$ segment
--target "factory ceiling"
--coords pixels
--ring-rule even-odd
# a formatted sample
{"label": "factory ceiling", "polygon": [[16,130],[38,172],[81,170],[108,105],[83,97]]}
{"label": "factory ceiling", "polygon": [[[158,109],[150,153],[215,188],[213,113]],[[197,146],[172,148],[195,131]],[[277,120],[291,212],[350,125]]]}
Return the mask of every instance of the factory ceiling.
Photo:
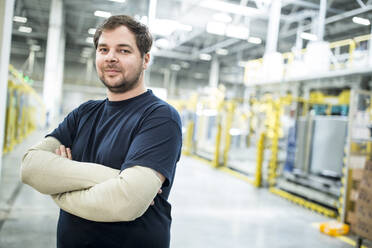
{"label": "factory ceiling", "polygon": [[[112,15],[121,14],[128,14],[150,25],[155,40],[152,54],[159,68],[170,66],[176,62],[184,68],[194,68],[203,63],[208,67],[209,61],[213,56],[218,56],[223,68],[236,66],[239,61],[262,57],[264,51],[270,14],[269,7],[271,0],[137,0],[64,0],[64,26],[66,37],[65,62],[87,63],[89,57],[94,56],[93,44],[88,41],[93,36],[90,32],[105,19],[96,15],[96,11],[108,12]],[[31,50],[35,50],[37,58],[43,59],[45,54],[50,14],[51,0],[15,0],[14,16],[27,18],[26,24],[18,21],[13,21],[12,56],[24,57],[26,62]],[[361,25],[352,21],[353,16],[371,19],[372,13],[372,0],[327,0],[324,41],[334,41],[370,33],[370,25]],[[282,4],[278,48],[278,52],[288,52],[295,46],[297,34],[300,26],[306,32],[310,33],[318,17],[321,0],[282,0]],[[32,32],[24,32],[20,26],[32,27]],[[215,25],[223,23],[224,28]],[[150,2],[155,7],[150,9]],[[149,17],[149,11],[154,18]]]}

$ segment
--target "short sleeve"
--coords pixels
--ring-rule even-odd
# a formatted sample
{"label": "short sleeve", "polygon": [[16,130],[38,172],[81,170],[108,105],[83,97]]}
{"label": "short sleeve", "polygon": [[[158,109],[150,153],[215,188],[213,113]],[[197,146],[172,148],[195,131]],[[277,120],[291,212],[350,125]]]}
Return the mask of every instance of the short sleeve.
{"label": "short sleeve", "polygon": [[77,127],[78,123],[78,108],[76,108],[76,109],[69,113],[59,125],[56,129],[53,130],[50,134],[46,135],[46,137],[50,136],[54,137],[67,147],[72,147],[73,141],[75,137]]}
{"label": "short sleeve", "polygon": [[179,160],[180,156],[182,140],[181,131],[179,125],[172,119],[164,117],[159,117],[146,121],[134,138],[129,148],[125,161],[121,167],[121,171],[129,167],[137,165],[148,167],[153,169],[165,176],[166,180],[164,186],[168,186],[173,181],[173,177],[177,161]]}

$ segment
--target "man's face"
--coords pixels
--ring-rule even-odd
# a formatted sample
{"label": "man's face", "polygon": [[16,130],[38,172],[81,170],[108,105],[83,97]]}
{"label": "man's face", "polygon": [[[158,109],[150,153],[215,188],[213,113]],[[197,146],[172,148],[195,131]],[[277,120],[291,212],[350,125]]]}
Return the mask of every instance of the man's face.
{"label": "man's face", "polygon": [[109,90],[114,93],[124,93],[136,87],[143,79],[143,70],[146,69],[149,60],[149,56],[147,53],[143,59],[136,44],[135,36],[126,26],[120,26],[113,30],[104,30],[99,38],[96,53],[96,68],[100,79]]}

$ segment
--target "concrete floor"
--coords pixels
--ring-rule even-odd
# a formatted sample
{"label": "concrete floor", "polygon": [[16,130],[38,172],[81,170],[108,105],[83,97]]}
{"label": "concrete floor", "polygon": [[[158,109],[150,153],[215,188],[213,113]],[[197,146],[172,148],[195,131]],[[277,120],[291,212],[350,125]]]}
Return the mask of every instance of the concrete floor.
{"label": "concrete floor", "polygon": [[[260,248],[268,247],[297,248],[312,248],[316,247],[339,248],[348,248],[352,246],[339,239],[330,237],[320,233],[313,224],[329,220],[329,219],[293,204],[277,196],[270,193],[265,189],[255,189],[249,184],[221,171],[213,169],[202,162],[188,157],[183,157],[178,165],[175,182],[169,199],[172,205],[173,216],[171,248],[193,248],[204,247],[223,248],[227,247],[237,248],[241,247]],[[56,226],[58,215],[58,209],[50,198],[35,191],[19,182],[19,170],[21,157],[27,148],[42,138],[45,132],[34,132],[30,137],[8,154],[3,157],[3,165],[0,186],[0,248],[44,248],[55,247],[56,239]]]}

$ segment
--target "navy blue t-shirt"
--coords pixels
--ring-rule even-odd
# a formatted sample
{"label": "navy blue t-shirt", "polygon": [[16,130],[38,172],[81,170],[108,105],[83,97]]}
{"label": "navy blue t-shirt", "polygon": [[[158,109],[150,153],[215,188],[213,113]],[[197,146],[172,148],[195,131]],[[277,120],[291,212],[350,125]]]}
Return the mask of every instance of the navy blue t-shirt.
{"label": "navy blue t-shirt", "polygon": [[129,167],[137,165],[149,167],[164,175],[166,179],[162,187],[162,194],[158,194],[154,200],[155,204],[148,209],[142,216],[133,221],[127,222],[95,222],[84,219],[61,210],[57,230],[57,248],[75,248],[92,247],[101,248],[107,247],[114,248],[118,247],[133,248],[165,248],[170,246],[171,205],[167,201],[175,174],[176,164],[180,157],[182,140],[181,133],[181,123],[180,118],[176,110],[168,104],[155,96],[150,89],[147,92],[131,99],[113,102],[108,100],[89,101],[81,105],[70,113],[58,127],[49,135],[55,137],[64,145],[72,149],[72,159],[76,161],[98,163],[116,169],[124,170]]}

